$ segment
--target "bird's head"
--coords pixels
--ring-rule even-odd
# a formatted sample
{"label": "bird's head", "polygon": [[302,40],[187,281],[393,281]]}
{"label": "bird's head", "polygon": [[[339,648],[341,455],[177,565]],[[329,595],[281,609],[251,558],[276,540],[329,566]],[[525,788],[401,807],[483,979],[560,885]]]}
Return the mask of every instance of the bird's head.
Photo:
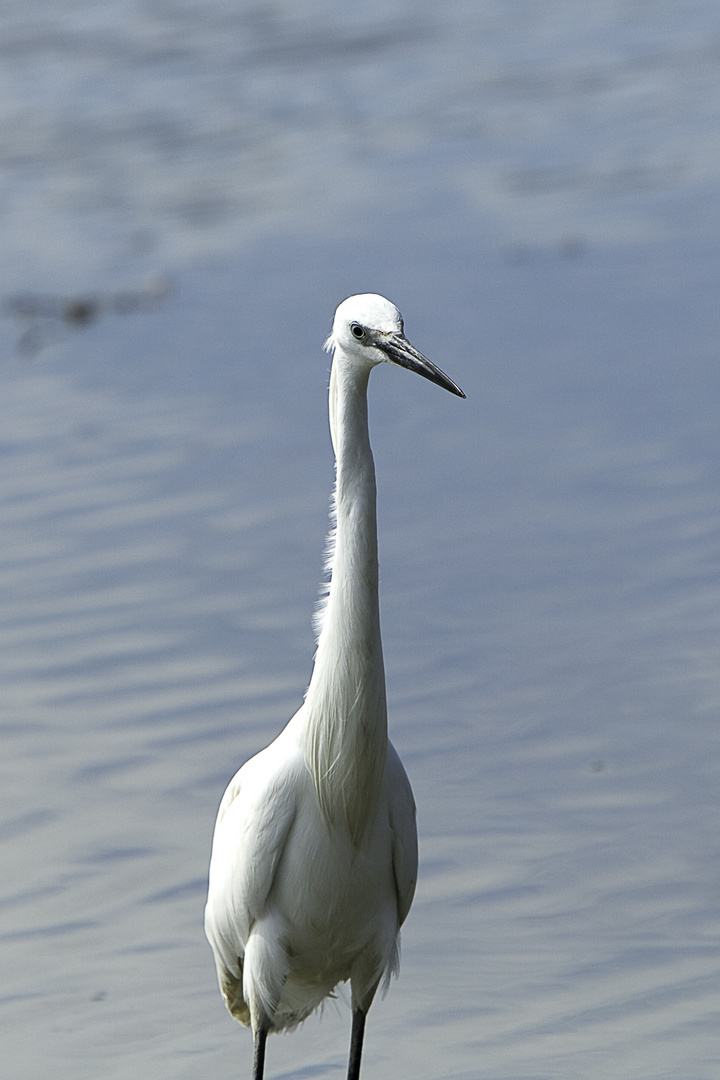
{"label": "bird's head", "polygon": [[359,294],[348,298],[341,303],[336,310],[331,334],[325,343],[325,348],[335,353],[340,349],[348,359],[369,368],[383,362],[389,362],[415,372],[460,397],[466,397],[456,384],[435,365],[411,345],[404,335],[403,320],[398,308],[382,296],[375,294]]}

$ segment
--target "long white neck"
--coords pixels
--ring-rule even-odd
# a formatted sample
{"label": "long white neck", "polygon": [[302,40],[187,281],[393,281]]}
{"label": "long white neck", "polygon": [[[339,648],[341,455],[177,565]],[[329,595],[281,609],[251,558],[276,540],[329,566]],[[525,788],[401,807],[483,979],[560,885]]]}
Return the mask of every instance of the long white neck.
{"label": "long white neck", "polygon": [[330,426],[336,458],[335,514],[336,526],[331,578],[311,681],[305,699],[308,760],[322,809],[330,825],[345,825],[356,845],[360,843],[370,807],[375,807],[383,779],[387,744],[387,713],[379,613],[375,470],[368,434],[367,389],[369,372],[345,361],[340,349],[334,357],[330,386]]}

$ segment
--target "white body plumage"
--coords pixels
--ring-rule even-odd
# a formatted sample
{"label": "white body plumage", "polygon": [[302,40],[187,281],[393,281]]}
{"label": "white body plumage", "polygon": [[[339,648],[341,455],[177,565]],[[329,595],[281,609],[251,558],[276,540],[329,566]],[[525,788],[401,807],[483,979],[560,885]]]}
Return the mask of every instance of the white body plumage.
{"label": "white body plumage", "polygon": [[306,1018],[341,981],[350,980],[354,1021],[349,1077],[358,1077],[365,1016],[381,979],[397,969],[399,931],[413,899],[418,868],[414,800],[405,771],[387,736],[385,685],[379,618],[375,475],[367,425],[367,385],[371,368],[386,360],[417,371],[462,397],[462,391],[406,341],[398,309],[383,297],[370,294],[350,298],[338,307],[327,347],[334,351],[330,388],[330,420],[337,472],[330,551],[331,578],[321,614],[315,663],[304,703],[275,741],[245,764],[230,783],[221,803],[214,835],[205,926],[215,957],[221,989],[231,1013],[254,1030],[256,1049],[254,1077],[262,1077],[266,1034],[293,1026]]}

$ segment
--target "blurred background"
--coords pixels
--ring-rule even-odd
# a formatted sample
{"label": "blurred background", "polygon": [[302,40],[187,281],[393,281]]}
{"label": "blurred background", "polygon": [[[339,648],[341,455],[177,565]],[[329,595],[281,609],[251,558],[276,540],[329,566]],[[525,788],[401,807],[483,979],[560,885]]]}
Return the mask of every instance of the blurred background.
{"label": "blurred background", "polygon": [[[0,734],[0,1054],[12,1080],[107,1080],[250,1076],[251,1038],[225,1013],[201,924],[211,833],[222,790],[241,762],[272,739],[300,703],[314,653],[311,628],[333,471],[326,417],[327,356],[320,350],[336,305],[351,292],[380,291],[401,307],[410,340],[464,388],[465,403],[391,367],[372,375],[370,411],[378,477],[382,610],[392,736],[411,776],[419,808],[422,876],[404,935],[401,978],[370,1013],[364,1076],[422,1080],[711,1080],[717,1073],[720,990],[719,816],[720,576],[719,436],[720,10],[713,1],[355,0],[146,0],[5,0],[0,6],[0,576],[2,580]],[[344,1077],[350,1015],[343,1000],[268,1047],[268,1077]]]}

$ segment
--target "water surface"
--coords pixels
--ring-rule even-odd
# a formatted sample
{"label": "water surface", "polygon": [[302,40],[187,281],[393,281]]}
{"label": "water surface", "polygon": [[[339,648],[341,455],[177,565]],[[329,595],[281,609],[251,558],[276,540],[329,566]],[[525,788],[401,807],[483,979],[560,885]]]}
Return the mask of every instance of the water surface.
{"label": "water surface", "polygon": [[[0,575],[3,581],[0,840],[2,846],[0,1036],[8,1073],[19,1080],[99,1078],[247,1075],[251,1040],[224,1012],[201,925],[210,837],[222,789],[241,761],[268,742],[297,707],[311,670],[311,624],[333,471],[324,405],[328,358],[319,350],[336,303],[350,292],[377,289],[401,305],[410,338],[466,390],[466,403],[393,368],[373,373],[370,410],[379,484],[382,609],[392,731],[418,797],[422,865],[417,899],[404,933],[401,979],[371,1012],[364,1072],[401,1078],[711,1080],[718,1055],[718,535],[717,105],[720,22],[714,5],[626,4],[362,4],[346,14],[329,4],[110,4],[8,5],[2,14],[2,186],[3,393],[0,397]],[[269,1046],[269,1077],[343,1075],[350,1018],[343,1002]]]}

